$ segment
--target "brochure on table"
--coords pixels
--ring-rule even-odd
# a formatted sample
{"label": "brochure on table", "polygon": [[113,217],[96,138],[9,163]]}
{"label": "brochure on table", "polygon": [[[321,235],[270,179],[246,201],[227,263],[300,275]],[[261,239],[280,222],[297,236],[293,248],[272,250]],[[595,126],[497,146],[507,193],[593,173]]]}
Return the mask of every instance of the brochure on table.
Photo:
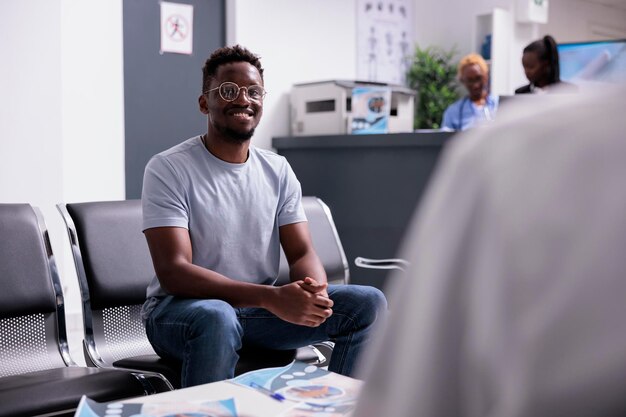
{"label": "brochure on table", "polygon": [[231,382],[256,389],[282,401],[294,403],[294,407],[281,415],[285,417],[306,416],[349,416],[354,407],[362,382],[358,380],[327,371],[317,367],[300,362],[295,362],[282,368],[271,368],[250,372],[235,378]]}
{"label": "brochure on table", "polygon": [[188,415],[196,417],[253,417],[249,413],[242,414],[237,405],[252,399],[260,405],[264,401],[273,403],[280,417],[331,417],[351,416],[362,382],[358,380],[330,372],[317,367],[300,362],[294,362],[284,367],[268,368],[250,372],[222,383],[231,385],[234,395],[229,398],[205,398],[210,396],[210,390],[202,394],[204,398],[182,401],[166,401],[160,402],[156,399],[164,394],[148,397],[157,400],[144,403],[131,400],[120,402],[98,403],[86,397],[82,399],[74,417],[171,417],[179,415]]}
{"label": "brochure on table", "polygon": [[236,417],[238,416],[233,398],[217,400],[178,402],[148,403],[144,404],[138,403],[130,403],[116,402],[100,403],[83,396],[74,417],[169,417],[185,416],[194,417]]}

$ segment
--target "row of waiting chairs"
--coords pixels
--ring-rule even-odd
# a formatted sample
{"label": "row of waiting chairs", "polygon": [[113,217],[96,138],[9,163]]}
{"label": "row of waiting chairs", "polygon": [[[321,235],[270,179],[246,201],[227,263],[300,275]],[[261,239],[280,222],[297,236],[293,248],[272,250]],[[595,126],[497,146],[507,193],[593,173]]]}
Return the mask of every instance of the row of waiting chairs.
{"label": "row of waiting chairs", "polygon": [[[0,416],[71,415],[83,394],[100,401],[114,400],[169,390],[180,386],[180,363],[158,357],[148,342],[139,314],[147,286],[154,273],[147,245],[141,230],[141,207],[139,199],[123,201],[70,204],[58,206],[66,225],[81,291],[84,323],[84,354],[88,367],[78,367],[69,355],[64,316],[64,304],[60,281],[43,218],[39,210],[26,204],[0,204],[0,353]],[[328,207],[316,197],[303,197],[303,203],[309,222],[313,242],[331,283],[347,283],[349,279],[348,264]],[[292,351],[276,351],[243,348],[236,374],[263,367],[284,365],[297,358],[323,367],[332,349],[331,342]],[[279,284],[288,282],[288,266],[281,252]]]}

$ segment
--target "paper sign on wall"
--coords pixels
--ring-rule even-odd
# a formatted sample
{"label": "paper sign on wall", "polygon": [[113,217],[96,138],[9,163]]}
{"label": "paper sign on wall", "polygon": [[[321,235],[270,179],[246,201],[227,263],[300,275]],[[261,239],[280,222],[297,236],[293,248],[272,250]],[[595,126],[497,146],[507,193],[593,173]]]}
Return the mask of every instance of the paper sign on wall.
{"label": "paper sign on wall", "polygon": [[165,2],[160,2],[161,20],[161,54],[166,52],[192,55],[193,50],[193,5]]}
{"label": "paper sign on wall", "polygon": [[516,18],[519,22],[530,23],[537,23],[546,24],[548,21],[548,0],[517,0]]}

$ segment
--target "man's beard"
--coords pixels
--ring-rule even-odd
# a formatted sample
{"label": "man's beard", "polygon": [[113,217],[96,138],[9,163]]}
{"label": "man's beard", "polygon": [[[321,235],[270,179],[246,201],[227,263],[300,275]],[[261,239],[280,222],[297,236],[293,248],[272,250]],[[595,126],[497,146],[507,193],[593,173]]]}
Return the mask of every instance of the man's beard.
{"label": "man's beard", "polygon": [[255,127],[246,132],[239,132],[232,129],[228,127],[222,126],[216,126],[218,132],[222,134],[228,141],[233,143],[240,144],[245,142],[251,139],[254,133]]}

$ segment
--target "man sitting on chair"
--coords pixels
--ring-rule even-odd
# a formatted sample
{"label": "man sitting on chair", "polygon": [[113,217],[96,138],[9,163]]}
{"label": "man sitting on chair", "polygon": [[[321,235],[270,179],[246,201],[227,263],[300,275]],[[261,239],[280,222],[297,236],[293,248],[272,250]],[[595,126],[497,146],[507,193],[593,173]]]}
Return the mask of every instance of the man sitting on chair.
{"label": "man sitting on chair", "polygon": [[[243,344],[274,349],[291,349],[330,339],[336,342],[328,370],[351,376],[355,361],[377,319],[386,312],[387,304],[383,293],[373,287],[328,285],[325,272],[313,247],[301,201],[300,184],[285,158],[250,145],[250,140],[261,118],[265,93],[262,67],[258,57],[239,45],[217,49],[206,62],[203,71],[202,93],[198,99],[200,111],[207,116],[208,132],[187,140],[153,157],[146,166],[142,196],[144,232],[151,252],[156,274],[147,291],[148,298],[142,311],[149,340],[160,356],[182,361],[182,387],[232,378],[239,352]],[[280,244],[289,263],[291,283],[280,287],[272,285],[278,275]]]}

